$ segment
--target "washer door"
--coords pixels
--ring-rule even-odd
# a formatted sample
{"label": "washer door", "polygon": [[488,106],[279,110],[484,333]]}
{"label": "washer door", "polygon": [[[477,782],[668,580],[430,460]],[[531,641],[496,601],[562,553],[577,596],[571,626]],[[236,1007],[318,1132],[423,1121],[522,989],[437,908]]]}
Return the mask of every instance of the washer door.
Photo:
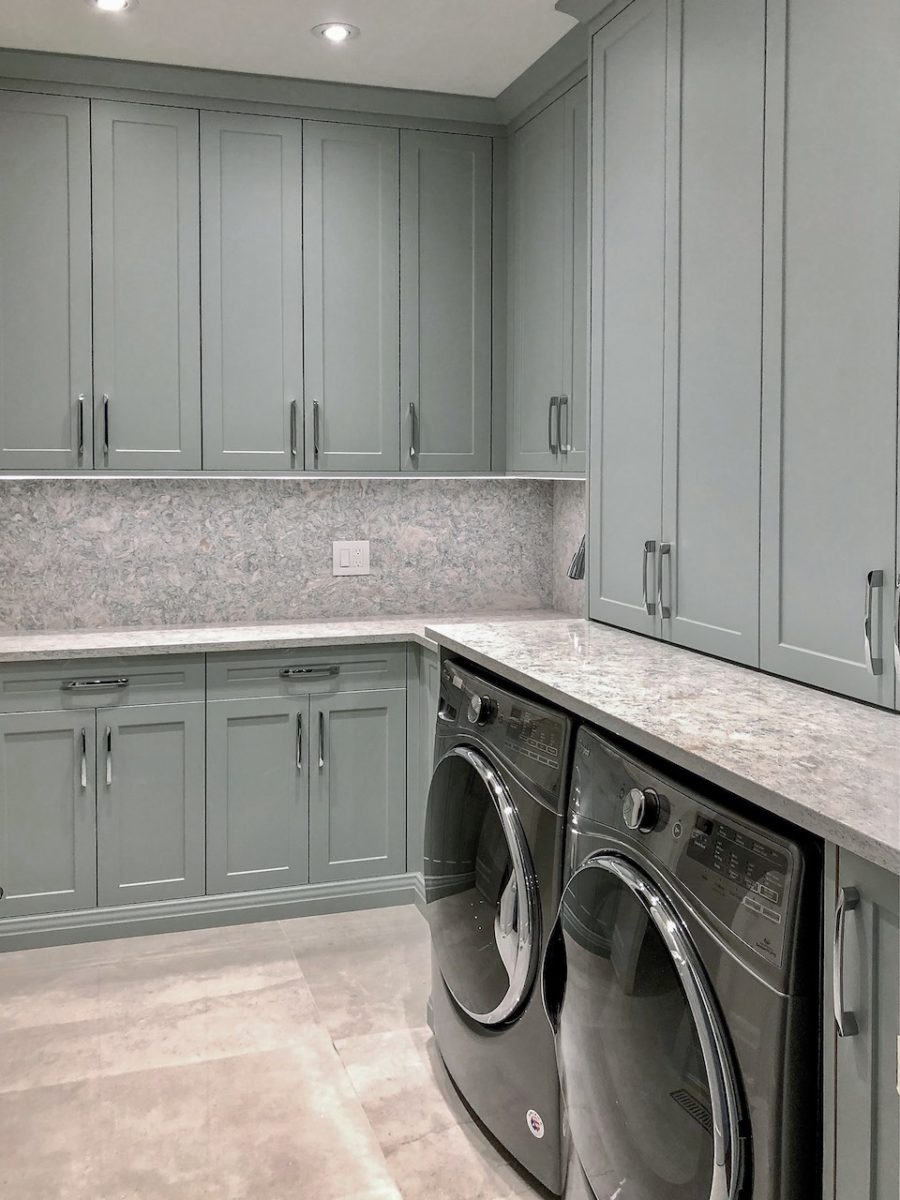
{"label": "washer door", "polygon": [[676,912],[649,876],[620,854],[603,852],[589,858],[569,881],[545,957],[543,976],[544,1002],[556,1035],[557,1054],[574,1150],[596,1200],[734,1200],[743,1195],[747,1170],[739,1127],[741,1111],[732,1054],[706,974],[687,931]]}
{"label": "washer door", "polygon": [[526,838],[507,787],[488,758],[472,747],[462,745],[452,748],[437,764],[428,795],[424,857],[426,904],[434,954],[444,980],[457,1005],[471,1018],[489,1027],[512,1020],[527,999],[535,979],[540,945],[539,911],[537,887]]}

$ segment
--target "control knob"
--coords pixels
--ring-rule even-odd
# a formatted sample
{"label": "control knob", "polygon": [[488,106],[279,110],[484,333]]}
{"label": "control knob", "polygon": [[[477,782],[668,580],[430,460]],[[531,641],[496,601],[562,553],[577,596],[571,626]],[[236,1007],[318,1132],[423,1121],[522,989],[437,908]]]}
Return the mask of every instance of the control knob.
{"label": "control knob", "polygon": [[470,724],[481,726],[487,725],[493,718],[495,714],[495,706],[491,697],[472,694],[469,698],[467,717]]}
{"label": "control knob", "polygon": [[658,824],[661,812],[660,796],[653,788],[642,789],[635,787],[628,792],[623,804],[623,816],[625,824],[629,829],[644,833],[648,833],[654,830]]}

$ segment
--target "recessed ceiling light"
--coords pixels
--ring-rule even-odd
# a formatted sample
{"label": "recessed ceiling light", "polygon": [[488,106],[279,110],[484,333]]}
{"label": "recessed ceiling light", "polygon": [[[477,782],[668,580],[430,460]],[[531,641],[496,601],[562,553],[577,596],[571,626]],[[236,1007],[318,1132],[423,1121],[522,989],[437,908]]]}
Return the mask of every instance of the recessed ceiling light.
{"label": "recessed ceiling light", "polygon": [[136,6],[137,0],[88,0],[89,5],[93,8],[99,11],[109,13],[119,13]]}
{"label": "recessed ceiling light", "polygon": [[341,44],[360,35],[359,27],[343,22],[331,22],[317,25],[312,29],[312,33],[336,45]]}

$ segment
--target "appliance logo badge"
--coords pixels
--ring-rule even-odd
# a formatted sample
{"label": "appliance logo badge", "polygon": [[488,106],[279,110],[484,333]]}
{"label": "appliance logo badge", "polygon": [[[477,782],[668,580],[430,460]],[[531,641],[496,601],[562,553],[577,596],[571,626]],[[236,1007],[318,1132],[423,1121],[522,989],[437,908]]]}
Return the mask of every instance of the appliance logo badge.
{"label": "appliance logo badge", "polygon": [[533,1109],[529,1109],[526,1114],[526,1121],[530,1131],[535,1138],[540,1139],[544,1137],[545,1128],[544,1123],[539,1113]]}

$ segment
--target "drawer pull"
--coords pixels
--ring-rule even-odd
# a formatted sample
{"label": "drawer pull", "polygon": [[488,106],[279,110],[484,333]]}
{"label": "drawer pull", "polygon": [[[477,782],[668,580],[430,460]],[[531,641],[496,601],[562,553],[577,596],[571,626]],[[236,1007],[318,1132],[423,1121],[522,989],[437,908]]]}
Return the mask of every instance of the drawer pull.
{"label": "drawer pull", "polygon": [[111,677],[80,680],[71,680],[62,684],[62,690],[71,691],[81,691],[122,689],[128,686],[130,680],[126,677]]}
{"label": "drawer pull", "polygon": [[106,726],[105,733],[106,760],[105,779],[107,787],[111,787],[113,780],[112,741],[112,730],[110,726]]}
{"label": "drawer pull", "polygon": [[279,676],[284,679],[305,679],[330,677],[338,674],[340,668],[334,664],[330,666],[304,667],[287,667],[280,669]]}
{"label": "drawer pull", "polygon": [[87,790],[87,740],[86,729],[82,727],[80,738],[80,785],[82,790]]}
{"label": "drawer pull", "polygon": [[318,717],[318,768],[322,770],[325,766],[325,720],[323,711],[320,710]]}

